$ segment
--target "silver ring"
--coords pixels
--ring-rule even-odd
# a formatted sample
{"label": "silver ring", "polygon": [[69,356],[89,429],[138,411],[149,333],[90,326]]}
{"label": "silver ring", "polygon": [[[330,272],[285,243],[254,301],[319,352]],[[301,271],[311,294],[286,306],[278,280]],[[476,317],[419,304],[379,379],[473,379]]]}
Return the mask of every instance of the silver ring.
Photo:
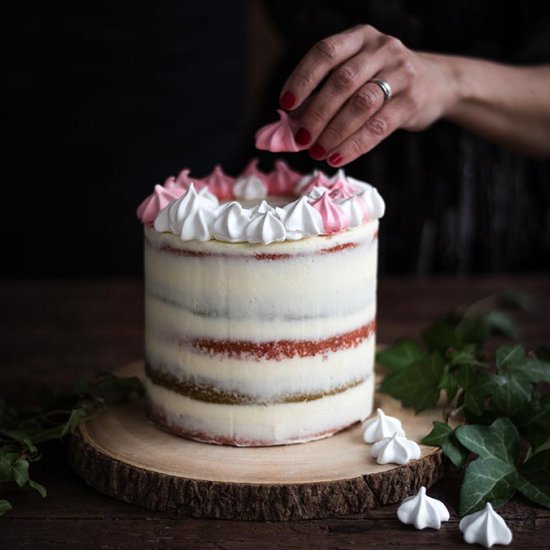
{"label": "silver ring", "polygon": [[391,100],[392,96],[392,89],[389,83],[386,81],[382,79],[372,79],[367,82],[369,83],[373,83],[380,87],[384,95],[384,102]]}

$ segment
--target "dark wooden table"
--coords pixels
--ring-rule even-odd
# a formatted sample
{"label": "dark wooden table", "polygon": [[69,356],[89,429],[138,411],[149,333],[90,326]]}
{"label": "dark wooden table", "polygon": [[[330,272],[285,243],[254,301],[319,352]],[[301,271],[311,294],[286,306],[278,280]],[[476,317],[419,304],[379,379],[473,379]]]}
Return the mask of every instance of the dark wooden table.
{"label": "dark wooden table", "polygon": [[[1,496],[12,501],[15,508],[0,520],[0,549],[28,548],[37,549],[66,545],[81,548],[195,548],[240,549],[277,548],[294,549],[322,547],[335,548],[395,547],[418,548],[436,547],[464,548],[456,514],[458,480],[452,473],[429,492],[442,499],[451,510],[451,520],[439,531],[417,531],[396,521],[396,506],[390,506],[359,515],[336,519],[280,523],[260,523],[191,519],[150,512],[103,496],[91,489],[70,470],[63,444],[49,444],[42,460],[33,467],[35,479],[47,486],[49,495],[44,501],[36,494],[5,491]],[[115,368],[142,356],[143,317],[142,312],[142,283],[138,280],[96,280],[92,281],[3,281],[0,288],[1,339],[0,396],[16,401],[26,400],[41,383],[62,386],[75,380],[93,376],[94,372]],[[389,343],[399,338],[415,336],[421,326],[457,305],[474,301],[506,287],[515,287],[529,292],[536,298],[537,308],[535,313],[518,315],[527,347],[550,342],[550,275],[486,278],[383,279],[379,289],[379,341]],[[550,511],[532,506],[518,497],[499,510],[514,532],[513,548],[550,548]]]}

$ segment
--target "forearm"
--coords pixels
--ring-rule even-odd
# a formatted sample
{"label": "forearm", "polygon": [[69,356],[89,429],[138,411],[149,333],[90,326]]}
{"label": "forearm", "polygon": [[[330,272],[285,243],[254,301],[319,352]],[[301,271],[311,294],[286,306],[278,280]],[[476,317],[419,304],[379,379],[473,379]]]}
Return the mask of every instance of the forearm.
{"label": "forearm", "polygon": [[[535,157],[550,158],[550,65],[527,67],[513,67],[476,59],[445,56],[433,56],[448,65],[455,87],[456,99],[443,114],[445,118],[475,133],[509,148]],[[429,56],[433,54],[421,54]]]}

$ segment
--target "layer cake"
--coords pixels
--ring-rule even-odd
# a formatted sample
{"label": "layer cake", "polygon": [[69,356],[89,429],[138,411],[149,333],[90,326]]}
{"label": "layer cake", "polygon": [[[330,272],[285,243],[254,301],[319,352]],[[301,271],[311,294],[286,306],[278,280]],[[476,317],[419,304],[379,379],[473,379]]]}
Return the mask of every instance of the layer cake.
{"label": "layer cake", "polygon": [[192,179],[187,171],[157,187],[138,209],[145,231],[146,386],[149,416],[164,429],[196,441],[242,446],[262,446],[303,442],[326,437],[364,419],[371,413],[374,388],[374,362],[378,218],[383,215],[384,203],[374,187],[339,173],[330,178],[319,172],[301,177],[279,160],[272,174],[261,173],[253,162],[238,178],[227,177],[218,166],[208,178]]}

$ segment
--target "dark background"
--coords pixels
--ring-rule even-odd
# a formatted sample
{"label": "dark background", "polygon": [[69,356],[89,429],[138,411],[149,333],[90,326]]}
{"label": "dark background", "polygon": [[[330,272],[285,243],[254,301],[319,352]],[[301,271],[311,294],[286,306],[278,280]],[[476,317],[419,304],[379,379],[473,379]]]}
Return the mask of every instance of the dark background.
{"label": "dark background", "polygon": [[[316,40],[365,21],[402,39],[411,48],[484,57],[510,63],[538,63],[550,61],[550,2],[420,1],[389,0],[326,2],[246,2],[119,1],[113,2],[20,2],[3,12],[4,74],[2,110],[4,142],[3,214],[0,232],[4,276],[114,276],[141,274],[141,228],[135,217],[135,208],[154,186],[187,165],[200,178],[218,162],[230,173],[238,173],[253,154],[253,132],[259,125],[274,119],[281,86],[292,67]],[[389,207],[380,236],[381,271],[395,273],[452,273],[544,270],[550,268],[550,163],[532,160],[503,150],[441,121],[422,134],[397,133],[370,154],[350,165],[349,172],[378,186]],[[295,167],[307,171],[317,165],[304,153],[285,157]],[[260,154],[263,169],[271,169],[272,155]]]}

